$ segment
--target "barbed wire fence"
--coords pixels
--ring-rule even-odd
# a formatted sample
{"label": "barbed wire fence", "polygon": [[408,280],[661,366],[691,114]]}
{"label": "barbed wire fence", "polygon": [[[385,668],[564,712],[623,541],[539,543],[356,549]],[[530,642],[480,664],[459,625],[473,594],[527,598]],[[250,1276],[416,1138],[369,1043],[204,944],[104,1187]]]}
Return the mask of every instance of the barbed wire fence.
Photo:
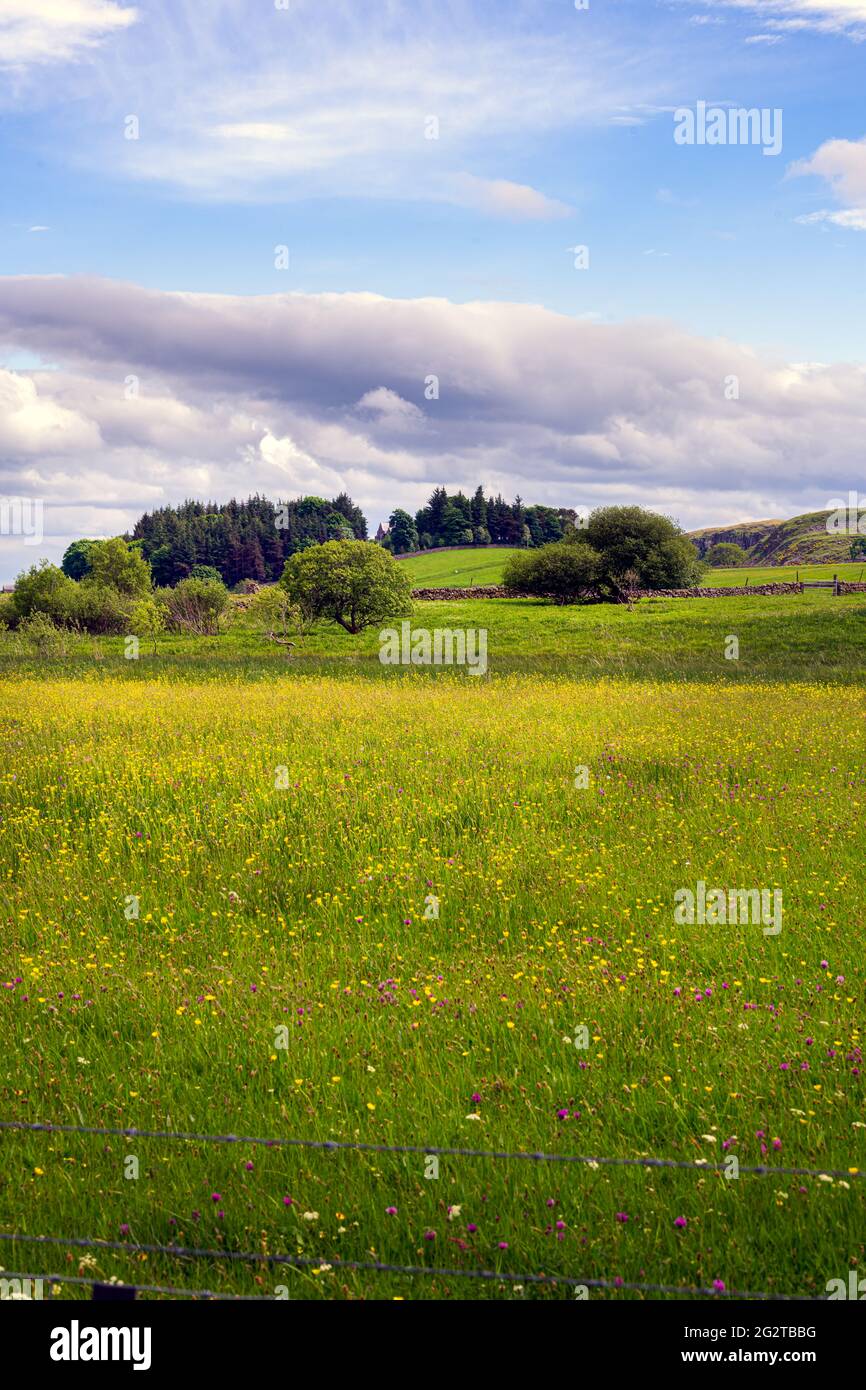
{"label": "barbed wire fence", "polygon": [[[800,1295],[763,1291],[729,1290],[723,1287],[704,1288],[597,1278],[416,1265],[298,1255],[103,1240],[86,1237],[69,1237],[0,1232],[0,1242],[121,1252],[132,1257],[152,1254],[179,1259],[204,1259],[323,1271],[339,1270],[391,1274],[400,1276],[479,1280],[513,1287],[546,1286],[617,1292],[639,1292],[722,1299],[793,1302],[826,1301],[826,1295]],[[523,1161],[538,1163],[634,1167],[725,1173],[731,1161],[669,1159],[655,1156],[627,1157],[477,1149],[434,1145],[393,1145],[365,1142],[253,1136],[0,1120],[0,1130],[50,1134],[61,1134],[275,1147],[289,1147],[332,1152],[347,1151]],[[146,1293],[205,1300],[273,1302],[276,1295],[236,1295],[156,1284],[112,1284],[79,1275],[25,1273],[2,1270],[3,1279],[62,1285],[92,1286],[94,1297]],[[806,1176],[824,1180],[861,1178],[865,1175],[857,1166],[842,1170],[785,1166],[737,1164],[737,1172],[760,1176]]]}

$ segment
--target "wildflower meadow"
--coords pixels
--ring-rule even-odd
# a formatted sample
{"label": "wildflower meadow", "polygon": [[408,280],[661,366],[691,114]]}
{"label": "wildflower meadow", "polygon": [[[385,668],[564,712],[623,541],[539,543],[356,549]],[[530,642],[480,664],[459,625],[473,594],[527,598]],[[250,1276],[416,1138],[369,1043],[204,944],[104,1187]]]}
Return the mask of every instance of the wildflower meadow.
{"label": "wildflower meadow", "polygon": [[[710,606],[675,603],[605,617],[646,650],[643,670],[588,671],[551,628],[552,670],[496,670],[497,632],[506,648],[509,605],[474,604],[491,631],[489,673],[381,668],[366,637],[333,632],[309,656],[266,667],[226,637],[125,662],[121,646],[67,661],[8,658],[3,671],[0,998],[4,1047],[0,1083],[4,1121],[207,1136],[222,1140],[5,1128],[0,1134],[0,1225],[25,1237],[90,1237],[111,1247],[15,1245],[15,1268],[120,1281],[292,1298],[471,1298],[679,1297],[694,1288],[814,1296],[862,1259],[864,1170],[862,812],[866,782],[863,698],[852,640],[865,610],[859,598],[839,600],[831,679],[816,679],[804,656],[764,681],[704,649]],[[779,932],[756,919],[676,921],[676,894],[696,887],[761,890],[782,904]],[[693,635],[691,680],[671,679],[663,614]],[[148,1246],[219,1252],[177,1257]],[[813,600],[794,600],[807,626]]]}

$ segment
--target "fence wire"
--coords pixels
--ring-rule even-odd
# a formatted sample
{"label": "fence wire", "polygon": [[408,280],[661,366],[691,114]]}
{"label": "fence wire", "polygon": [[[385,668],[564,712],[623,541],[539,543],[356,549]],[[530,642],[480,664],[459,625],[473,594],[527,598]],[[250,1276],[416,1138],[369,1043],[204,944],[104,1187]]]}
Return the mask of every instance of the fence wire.
{"label": "fence wire", "polygon": [[[594,1166],[638,1166],[723,1172],[728,1163],[703,1159],[679,1160],[651,1156],[623,1157],[551,1154],[544,1152],[481,1150],[469,1148],[415,1145],[392,1145],[355,1141],[312,1140],[287,1137],[272,1138],[129,1128],[110,1128],[17,1121],[0,1121],[0,1129],[51,1133],[215,1143],[273,1147],[295,1147],[326,1151],[346,1151],[521,1160],[548,1163],[573,1163]],[[862,1178],[865,1174],[855,1166],[844,1170],[762,1165],[739,1165],[738,1172],[759,1175],[809,1176],[819,1178]]]}

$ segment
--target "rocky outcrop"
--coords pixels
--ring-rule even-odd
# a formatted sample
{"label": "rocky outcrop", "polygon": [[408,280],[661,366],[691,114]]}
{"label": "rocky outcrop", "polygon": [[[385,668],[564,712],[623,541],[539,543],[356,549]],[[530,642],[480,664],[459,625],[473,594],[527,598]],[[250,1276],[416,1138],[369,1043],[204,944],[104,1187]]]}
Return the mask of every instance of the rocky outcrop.
{"label": "rocky outcrop", "polygon": [[774,520],[747,522],[724,527],[708,528],[695,532],[688,533],[688,537],[695,545],[701,558],[714,545],[722,543],[736,544],[746,551],[751,552],[750,557],[759,555],[769,548],[784,522]]}

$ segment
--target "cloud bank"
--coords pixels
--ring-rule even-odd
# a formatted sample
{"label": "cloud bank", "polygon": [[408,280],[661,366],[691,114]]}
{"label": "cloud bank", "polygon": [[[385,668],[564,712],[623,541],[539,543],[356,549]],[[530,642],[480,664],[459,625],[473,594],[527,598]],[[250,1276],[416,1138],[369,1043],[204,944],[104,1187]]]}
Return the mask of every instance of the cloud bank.
{"label": "cloud bank", "polygon": [[[0,495],[43,497],[49,524],[44,553],[56,554],[77,534],[115,534],[148,508],[192,496],[221,500],[259,490],[274,497],[349,490],[375,525],[396,504],[416,509],[434,484],[487,486],[531,501],[573,506],[633,501],[677,516],[687,527],[814,509],[858,484],[857,442],[866,428],[866,370],[858,365],[792,364],[762,359],[743,344],[696,336],[666,321],[588,322],[533,305],[389,299],[370,294],[288,294],[254,297],[169,293],[84,276],[0,278],[0,363],[30,352],[49,367],[0,373]],[[4,578],[34,554],[0,541]]]}

